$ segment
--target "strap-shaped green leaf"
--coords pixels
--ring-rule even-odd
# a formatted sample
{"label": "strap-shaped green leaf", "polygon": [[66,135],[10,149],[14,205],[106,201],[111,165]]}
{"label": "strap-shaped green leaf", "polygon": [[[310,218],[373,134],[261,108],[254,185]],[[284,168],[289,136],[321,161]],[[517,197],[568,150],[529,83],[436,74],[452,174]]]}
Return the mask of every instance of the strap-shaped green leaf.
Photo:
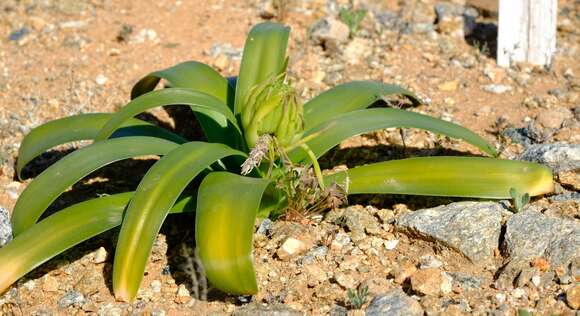
{"label": "strap-shaped green leaf", "polygon": [[258,291],[253,264],[252,246],[253,242],[253,227],[261,200],[269,181],[264,179],[249,178],[226,172],[217,172],[209,174],[203,181],[198,192],[196,219],[196,244],[207,278],[217,288],[225,292],[233,294],[254,294]]}
{"label": "strap-shaped green leaf", "polygon": [[236,89],[234,113],[237,115],[241,112],[249,92],[256,85],[271,77],[279,74],[285,71],[286,63],[286,53],[290,29],[291,28],[275,23],[266,22],[255,25],[250,31],[245,43]]}
{"label": "strap-shaped green leaf", "polygon": [[[425,115],[399,109],[381,108],[373,108],[349,112],[341,115],[306,132],[305,136],[314,135],[307,143],[314,154],[319,157],[344,140],[353,136],[381,129],[394,127],[409,128],[417,128],[426,130],[447,136],[461,139],[475,146],[484,152],[492,155],[496,155],[496,150],[481,137],[473,132],[461,126]],[[290,157],[295,162],[306,160],[306,154],[299,148],[291,150]]]}
{"label": "strap-shaped green leaf", "polygon": [[[21,179],[21,173],[26,164],[45,151],[55,146],[75,141],[86,140],[91,140],[97,135],[99,131],[112,116],[112,114],[106,113],[91,113],[77,115],[50,121],[31,130],[24,138],[19,149],[16,172]],[[132,117],[121,126],[110,138],[133,136],[147,136],[163,138],[178,143],[183,143],[188,140],[165,129],[156,126],[147,122]]]}
{"label": "strap-shaped green leaf", "polygon": [[413,103],[417,104],[422,103],[413,93],[397,85],[387,84],[371,81],[353,81],[347,83],[341,84],[313,98],[304,105],[304,118],[305,130],[308,130],[316,126],[343,114],[351,111],[363,109],[371,105],[386,96],[391,95],[403,95],[409,98]]}
{"label": "strap-shaped green leaf", "polygon": [[[21,234],[0,250],[0,293],[4,292],[9,286],[26,274],[55,256],[72,247],[88,239],[119,225],[126,206],[134,192],[128,192],[98,198],[82,202],[66,208],[44,219]],[[177,213],[194,211],[195,201],[194,197],[183,197],[175,204],[170,213]]]}
{"label": "strap-shaped green leaf", "polygon": [[349,194],[378,193],[465,197],[501,199],[510,198],[510,189],[513,188],[520,192],[533,196],[551,192],[553,188],[552,176],[551,172],[547,167],[533,163],[477,157],[421,157],[375,163],[357,167],[325,177],[325,183],[330,184],[334,182],[345,187]]}
{"label": "strap-shaped green leaf", "polygon": [[[222,77],[219,73],[207,65],[196,61],[188,61],[163,70],[154,72],[141,79],[133,88],[131,94],[132,100],[143,94],[154,90],[161,78],[166,80],[169,86],[175,88],[186,88],[208,94],[218,99],[229,106],[230,113],[233,109],[235,92],[233,87],[226,78]],[[230,126],[225,127],[217,123],[224,121],[224,116],[215,112],[207,113],[195,113],[197,118],[200,123],[205,134],[209,141],[223,143],[233,146],[239,147],[241,140],[235,138],[236,133],[234,127]]]}
{"label": "strap-shaped green leaf", "polygon": [[131,99],[135,99],[141,95],[154,90],[160,80],[165,79],[171,87],[178,88],[187,88],[205,93],[215,97],[226,104],[231,105],[231,110],[233,110],[234,90],[230,85],[227,79],[222,76],[216,71],[206,64],[194,61],[187,61],[168,68],[150,73],[135,84],[131,92]]}
{"label": "strap-shaped green leaf", "polygon": [[136,296],[156,236],[169,210],[175,202],[180,194],[198,173],[217,160],[227,156],[244,154],[225,145],[201,142],[190,142],[177,148],[160,159],[147,173],[140,183],[133,198],[129,204],[122,225],[116,250],[113,274],[113,286],[116,297],[126,301],[132,301]]}
{"label": "strap-shaped green leaf", "polygon": [[13,234],[17,236],[35,223],[42,214],[58,196],[75,183],[99,168],[117,161],[134,157],[148,155],[162,155],[178,147],[177,143],[158,138],[141,136],[135,136],[112,139],[90,145],[73,152],[63,158],[48,168],[29,184],[20,196],[14,208],[12,216]]}
{"label": "strap-shaped green leaf", "polygon": [[220,126],[226,128],[228,124],[232,124],[241,136],[241,133],[236,123],[236,119],[226,105],[218,99],[210,95],[194,90],[182,88],[169,88],[150,92],[140,96],[130,102],[113,115],[97,135],[96,140],[102,140],[106,139],[127,120],[136,115],[154,107],[169,105],[188,105],[195,111],[205,114],[211,115],[217,113],[224,119],[217,122]]}

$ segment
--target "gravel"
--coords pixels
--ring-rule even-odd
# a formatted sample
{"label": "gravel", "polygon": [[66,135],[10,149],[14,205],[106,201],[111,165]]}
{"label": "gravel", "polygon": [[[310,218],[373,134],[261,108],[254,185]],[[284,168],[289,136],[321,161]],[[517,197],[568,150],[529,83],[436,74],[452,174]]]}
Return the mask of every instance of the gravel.
{"label": "gravel", "polygon": [[59,307],[64,308],[68,307],[73,305],[78,306],[82,305],[85,301],[85,298],[83,294],[79,292],[75,291],[69,291],[62,297],[60,299],[58,303]]}
{"label": "gravel", "polygon": [[304,314],[302,313],[282,304],[273,304],[269,305],[255,304],[249,304],[234,311],[232,315],[235,316],[299,316]]}
{"label": "gravel", "polygon": [[8,242],[12,240],[12,229],[10,220],[10,216],[7,209],[1,206],[0,207],[0,247],[1,247],[7,244]]}

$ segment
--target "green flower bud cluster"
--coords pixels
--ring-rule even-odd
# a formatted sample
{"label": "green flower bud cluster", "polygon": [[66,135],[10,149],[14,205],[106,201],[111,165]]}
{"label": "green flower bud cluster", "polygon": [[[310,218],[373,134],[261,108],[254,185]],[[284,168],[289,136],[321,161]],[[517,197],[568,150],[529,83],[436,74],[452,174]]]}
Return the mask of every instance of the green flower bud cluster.
{"label": "green flower bud cluster", "polygon": [[247,98],[241,114],[241,120],[244,131],[246,141],[249,147],[253,148],[261,135],[267,134],[275,136],[280,145],[286,146],[299,137],[303,129],[303,105],[298,101],[297,94],[293,87],[285,81],[285,74],[283,73],[252,88]]}

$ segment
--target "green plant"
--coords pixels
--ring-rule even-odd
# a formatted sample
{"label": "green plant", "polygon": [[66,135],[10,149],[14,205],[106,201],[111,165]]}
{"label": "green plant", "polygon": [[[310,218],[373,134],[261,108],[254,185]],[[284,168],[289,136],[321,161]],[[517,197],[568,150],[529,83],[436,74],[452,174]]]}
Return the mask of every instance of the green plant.
{"label": "green plant", "polygon": [[[488,154],[495,155],[494,149],[478,135],[460,126],[413,112],[389,108],[366,108],[386,95],[399,94],[419,102],[412,93],[398,86],[366,81],[345,83],[327,91],[302,105],[286,76],[289,28],[271,22],[253,26],[246,41],[239,77],[226,79],[203,63],[187,62],[145,76],[132,89],[130,102],[114,114],[84,114],[52,121],[33,129],[24,139],[20,147],[17,171],[19,178],[25,165],[42,152],[57,145],[77,140],[95,140],[92,144],[69,154],[45,170],[26,187],[14,207],[12,221],[15,238],[0,251],[0,291],[4,291],[19,278],[64,250],[116,226],[121,225],[113,266],[113,290],[118,299],[131,301],[135,299],[155,239],[167,214],[196,210],[195,236],[200,258],[210,283],[228,293],[251,294],[258,291],[253,268],[252,249],[253,226],[257,215],[280,214],[287,206],[306,207],[293,199],[307,195],[293,193],[307,188],[287,187],[289,173],[312,166],[311,187],[318,187],[319,196],[340,204],[341,194],[385,193],[494,198],[507,198],[511,187],[535,196],[552,190],[552,175],[548,169],[537,164],[486,158],[447,157],[417,158],[375,163],[328,175],[322,175],[317,159],[342,141],[352,136],[389,127],[405,127],[420,128],[466,141]],[[163,156],[146,173],[135,191],[104,196],[76,204],[38,221],[49,205],[69,187],[95,170],[113,162],[145,155]],[[208,142],[192,141],[132,117],[149,109],[166,105],[188,106],[195,113]],[[183,193],[186,186],[195,178],[202,180],[195,197]],[[161,80],[166,81],[167,89],[154,90]]]}
{"label": "green plant", "polygon": [[367,13],[365,9],[354,9],[353,1],[350,1],[349,6],[341,8],[339,12],[339,17],[342,22],[346,24],[349,28],[349,36],[352,37],[358,32],[361,23]]}
{"label": "green plant", "polygon": [[511,187],[510,191],[510,195],[512,198],[514,210],[517,212],[519,212],[523,209],[525,205],[529,203],[530,199],[530,195],[527,193],[522,194],[516,189]]}
{"label": "green plant", "polygon": [[361,284],[356,290],[350,289],[349,288],[347,292],[348,302],[352,308],[356,309],[360,309],[366,302],[368,297],[368,286],[364,285]]}

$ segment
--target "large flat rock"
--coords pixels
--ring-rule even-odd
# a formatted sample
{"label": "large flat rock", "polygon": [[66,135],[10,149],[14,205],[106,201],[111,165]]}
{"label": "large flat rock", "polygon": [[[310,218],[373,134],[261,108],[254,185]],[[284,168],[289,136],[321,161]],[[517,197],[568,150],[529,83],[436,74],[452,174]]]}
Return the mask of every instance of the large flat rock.
{"label": "large flat rock", "polygon": [[580,256],[580,224],[577,220],[550,217],[534,211],[525,211],[514,215],[507,221],[504,246],[510,257],[510,261],[525,261],[540,257],[548,260],[553,267],[563,266],[567,266],[573,258]]}
{"label": "large flat rock", "polygon": [[397,229],[412,236],[439,243],[451,248],[463,254],[474,263],[485,264],[493,260],[493,253],[498,247],[501,229],[501,213],[503,208],[500,204],[493,202],[460,202],[428,209],[422,209],[402,216],[397,222]]}

